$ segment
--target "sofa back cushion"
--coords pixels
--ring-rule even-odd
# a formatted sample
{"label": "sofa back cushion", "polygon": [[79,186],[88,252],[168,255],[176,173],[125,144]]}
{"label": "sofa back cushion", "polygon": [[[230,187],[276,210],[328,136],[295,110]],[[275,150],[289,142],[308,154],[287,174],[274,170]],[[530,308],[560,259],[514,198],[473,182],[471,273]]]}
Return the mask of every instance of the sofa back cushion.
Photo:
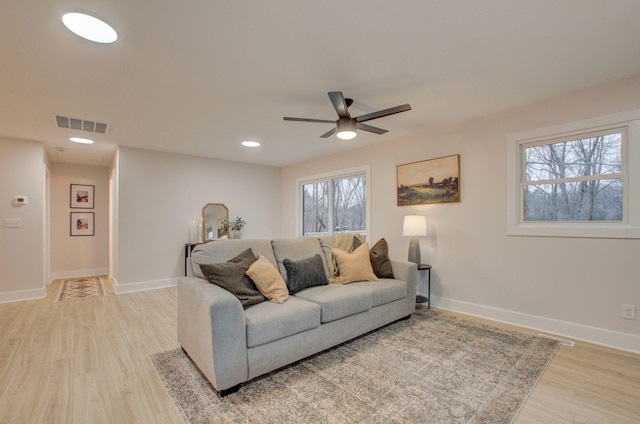
{"label": "sofa back cushion", "polygon": [[329,277],[328,267],[325,256],[319,241],[317,237],[303,236],[304,237],[274,239],[271,243],[279,271],[286,283],[287,281],[287,271],[283,263],[284,259],[288,259],[292,261],[297,261],[309,258],[319,254],[321,258],[326,277]]}
{"label": "sofa back cushion", "polygon": [[331,267],[330,263],[333,262],[333,259],[331,250],[334,246],[335,242],[335,238],[334,234],[329,234],[325,235],[317,237],[320,243],[324,255],[328,265],[328,270],[330,274],[329,277],[332,278],[331,271]]}
{"label": "sofa back cushion", "polygon": [[208,279],[203,274],[200,265],[205,264],[224,262],[228,261],[250,247],[255,255],[261,255],[265,257],[277,268],[277,263],[273,251],[270,240],[262,239],[240,239],[238,240],[220,240],[198,245],[193,249],[191,257],[194,276],[204,279]]}

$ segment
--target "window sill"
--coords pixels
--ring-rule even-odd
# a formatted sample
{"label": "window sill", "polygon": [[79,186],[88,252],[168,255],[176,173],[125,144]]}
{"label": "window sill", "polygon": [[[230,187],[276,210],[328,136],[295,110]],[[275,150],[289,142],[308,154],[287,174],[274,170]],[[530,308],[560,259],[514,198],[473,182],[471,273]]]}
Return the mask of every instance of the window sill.
{"label": "window sill", "polygon": [[624,224],[596,225],[591,223],[586,225],[576,224],[539,224],[522,224],[515,226],[509,226],[507,229],[507,236],[528,236],[551,237],[599,238],[622,239],[640,239],[640,227],[632,227]]}

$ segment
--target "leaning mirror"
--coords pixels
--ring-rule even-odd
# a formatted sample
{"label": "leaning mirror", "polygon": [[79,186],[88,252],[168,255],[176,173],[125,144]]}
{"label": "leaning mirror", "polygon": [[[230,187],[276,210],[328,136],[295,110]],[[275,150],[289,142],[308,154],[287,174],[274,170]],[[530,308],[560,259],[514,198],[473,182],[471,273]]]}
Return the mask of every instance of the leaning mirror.
{"label": "leaning mirror", "polygon": [[202,229],[203,233],[203,240],[205,243],[211,241],[221,239],[229,239],[228,210],[224,204],[216,203],[209,203],[204,206],[202,210],[202,219],[203,225]]}

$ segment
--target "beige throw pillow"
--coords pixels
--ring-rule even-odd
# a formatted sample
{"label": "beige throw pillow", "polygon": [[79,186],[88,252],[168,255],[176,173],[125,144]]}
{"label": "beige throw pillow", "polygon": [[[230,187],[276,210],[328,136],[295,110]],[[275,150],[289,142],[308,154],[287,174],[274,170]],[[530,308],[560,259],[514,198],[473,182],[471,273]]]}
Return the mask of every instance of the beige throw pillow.
{"label": "beige throw pillow", "polygon": [[267,258],[261,255],[258,255],[258,259],[254,262],[251,265],[246,272],[261,293],[270,300],[277,303],[282,303],[288,298],[289,294],[288,289],[281,275],[275,267],[271,264]]}
{"label": "beige throw pillow", "polygon": [[341,284],[345,284],[358,281],[376,281],[378,279],[373,270],[370,260],[370,256],[368,243],[364,243],[351,253],[346,252],[339,249],[333,248],[332,253],[338,265],[338,275],[337,282]]}

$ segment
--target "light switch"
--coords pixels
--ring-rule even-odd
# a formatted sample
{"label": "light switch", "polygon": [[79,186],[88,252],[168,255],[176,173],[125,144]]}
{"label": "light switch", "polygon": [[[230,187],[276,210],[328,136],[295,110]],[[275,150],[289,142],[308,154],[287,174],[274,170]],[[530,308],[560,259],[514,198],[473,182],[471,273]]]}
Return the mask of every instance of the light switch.
{"label": "light switch", "polygon": [[21,228],[21,219],[19,218],[4,218],[3,227],[6,228]]}

